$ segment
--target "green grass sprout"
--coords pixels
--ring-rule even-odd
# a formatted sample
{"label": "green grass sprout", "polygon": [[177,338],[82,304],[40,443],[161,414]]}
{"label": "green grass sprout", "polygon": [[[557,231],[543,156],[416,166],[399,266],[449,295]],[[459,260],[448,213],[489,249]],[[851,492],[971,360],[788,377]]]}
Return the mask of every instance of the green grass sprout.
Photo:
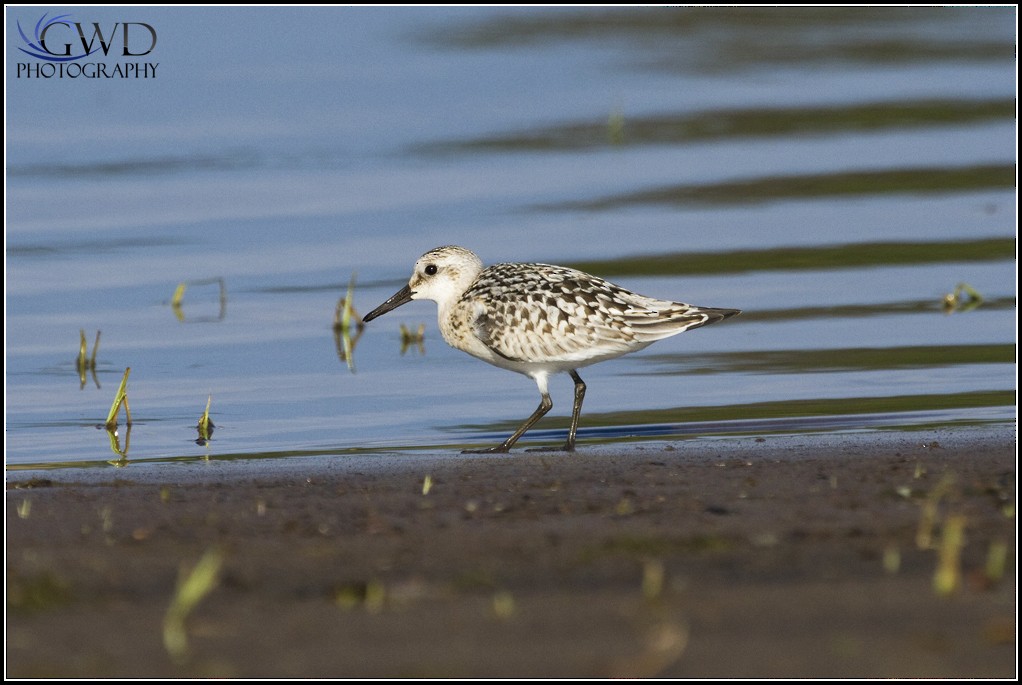
{"label": "green grass sprout", "polygon": [[954,592],[960,587],[962,578],[961,561],[961,552],[965,544],[965,528],[967,520],[965,516],[960,514],[947,516],[942,530],[941,539],[938,549],[938,562],[933,581],[935,591],[942,596],[948,596]]}
{"label": "green grass sprout", "polygon": [[163,642],[168,653],[175,662],[181,663],[187,659],[189,647],[185,622],[196,606],[219,584],[219,575],[224,559],[224,552],[218,547],[211,547],[187,574],[183,572],[179,577],[176,590],[164,618],[163,625]]}
{"label": "green grass sprout", "polygon": [[666,577],[664,565],[659,559],[646,559],[643,564],[642,589],[642,594],[647,601],[653,601],[658,599],[662,594]]}
{"label": "green grass sprout", "polygon": [[998,540],[990,543],[984,570],[987,580],[991,583],[998,583],[1003,579],[1008,555],[1008,545],[1003,541]]}
{"label": "green grass sprout", "polygon": [[85,331],[80,329],[80,348],[79,353],[76,359],[76,370],[78,371],[80,379],[80,387],[84,388],[86,381],[86,372],[91,371],[98,388],[100,386],[96,377],[96,360],[100,337],[100,331],[97,331],[94,345],[91,356],[88,356]]}
{"label": "green grass sprout", "polygon": [[946,294],[943,298],[943,308],[945,313],[949,314],[956,311],[961,312],[966,312],[976,308],[982,303],[984,299],[982,295],[966,282],[959,282],[952,293]]}
{"label": "green grass sprout", "polygon": [[492,598],[492,610],[494,615],[501,620],[508,620],[516,613],[516,604],[513,595],[507,591],[497,591]]}
{"label": "green grass sprout", "polygon": [[182,304],[184,294],[187,287],[187,282],[180,282],[176,288],[171,300],[171,306],[175,308],[180,308]]}
{"label": "green grass sprout", "polygon": [[364,324],[354,308],[353,303],[353,298],[356,280],[356,274],[353,274],[350,280],[345,297],[341,298],[338,302],[335,310],[334,325],[335,330],[339,329],[350,333],[353,320],[359,332],[364,328]]}
{"label": "green grass sprout", "polygon": [[[335,311],[333,328],[338,355],[341,360],[345,362],[349,370],[354,373],[353,355],[356,342],[361,335],[364,328],[364,323],[353,306],[353,297],[355,288],[356,274],[352,274],[345,297],[339,299]],[[352,323],[357,331],[353,339],[351,334]]]}
{"label": "green grass sprout", "polygon": [[124,406],[126,417],[126,425],[130,427],[132,422],[131,418],[126,389],[130,368],[131,367],[127,367],[117,392],[104,426],[110,431],[115,431],[118,425],[117,417],[120,407]]}
{"label": "green grass sprout", "polygon": [[357,581],[346,583],[336,588],[333,594],[334,603],[341,609],[345,611],[353,610],[358,607],[371,614],[378,614],[383,610],[387,595],[386,589],[382,582],[373,579],[365,581]]}
{"label": "green grass sprout", "polygon": [[886,546],[883,552],[882,560],[884,571],[889,574],[895,574],[899,571],[901,564],[901,555],[899,547],[895,544],[891,543]]}
{"label": "green grass sprout", "polygon": [[421,354],[425,354],[424,345],[425,324],[420,324],[414,332],[403,324],[400,324],[401,342],[401,353],[403,356],[412,345],[416,346]]}
{"label": "green grass sprout", "polygon": [[226,316],[227,295],[225,282],[222,277],[209,278],[180,282],[176,288],[170,303],[176,317],[181,323],[186,320],[183,308],[183,297],[189,285],[194,286],[217,284],[219,288],[219,311],[217,316],[194,318],[193,321],[222,321]]}
{"label": "green grass sprout", "polygon": [[199,438],[195,441],[201,445],[205,445],[211,438],[215,426],[209,417],[209,411],[211,403],[211,395],[209,395],[205,409],[199,420],[197,427]]}
{"label": "green grass sprout", "polygon": [[122,467],[128,465],[128,452],[130,448],[130,441],[131,427],[129,424],[124,431],[124,445],[123,450],[120,444],[120,437],[119,432],[116,428],[112,429],[108,428],[107,432],[110,442],[111,449],[117,457],[117,459],[106,462],[114,467]]}
{"label": "green grass sprout", "polygon": [[945,474],[923,502],[920,523],[916,536],[916,544],[919,550],[933,549],[933,531],[937,521],[939,502],[950,493],[955,483],[955,477],[950,474]]}

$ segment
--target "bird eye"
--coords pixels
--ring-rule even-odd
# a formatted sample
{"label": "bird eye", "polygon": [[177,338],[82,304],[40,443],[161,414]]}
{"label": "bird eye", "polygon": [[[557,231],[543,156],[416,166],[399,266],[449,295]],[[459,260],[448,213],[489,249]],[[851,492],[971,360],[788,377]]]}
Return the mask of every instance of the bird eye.
{"label": "bird eye", "polygon": [[431,276],[436,274],[438,270],[437,266],[434,264],[428,264],[424,270],[426,274]]}

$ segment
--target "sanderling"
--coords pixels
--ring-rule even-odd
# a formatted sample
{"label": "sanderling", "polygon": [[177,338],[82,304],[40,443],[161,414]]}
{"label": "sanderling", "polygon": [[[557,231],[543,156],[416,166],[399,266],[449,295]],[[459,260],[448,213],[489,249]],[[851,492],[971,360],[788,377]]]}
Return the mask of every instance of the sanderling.
{"label": "sanderling", "polygon": [[481,260],[473,252],[455,245],[432,249],[416,261],[409,284],[363,318],[366,323],[410,301],[429,298],[438,304],[438,325],[446,343],[491,364],[529,376],[536,382],[542,399],[538,408],[503,444],[481,452],[508,452],[518,439],[553,407],[547,387],[549,375],[566,371],[574,381],[574,402],[571,422],[564,450],[574,450],[579,417],[586,388],[576,369],[642,349],[656,341],[739,314],[740,310],[701,307],[642,296],[589,274],[569,268],[537,263],[500,263],[484,269]]}

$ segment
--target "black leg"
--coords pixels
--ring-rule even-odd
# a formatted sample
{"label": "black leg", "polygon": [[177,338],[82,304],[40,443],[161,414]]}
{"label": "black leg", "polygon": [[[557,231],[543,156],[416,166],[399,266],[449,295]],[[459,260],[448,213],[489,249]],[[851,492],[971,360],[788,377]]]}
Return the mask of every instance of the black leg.
{"label": "black leg", "polygon": [[574,400],[571,423],[566,443],[562,446],[557,448],[542,447],[525,450],[531,452],[538,452],[561,451],[573,452],[575,448],[576,435],[581,411],[582,404],[587,387],[575,370],[570,370],[570,374],[574,382]]}
{"label": "black leg", "polygon": [[570,374],[574,382],[574,400],[571,423],[568,436],[567,441],[564,447],[564,451],[574,451],[576,436],[580,415],[582,405],[586,389],[586,385],[576,371],[572,370]]}
{"label": "black leg", "polygon": [[553,404],[548,394],[543,394],[541,398],[541,403],[532,415],[503,443],[496,447],[479,450],[466,450],[462,453],[506,453],[517,441],[527,431],[552,408]]}

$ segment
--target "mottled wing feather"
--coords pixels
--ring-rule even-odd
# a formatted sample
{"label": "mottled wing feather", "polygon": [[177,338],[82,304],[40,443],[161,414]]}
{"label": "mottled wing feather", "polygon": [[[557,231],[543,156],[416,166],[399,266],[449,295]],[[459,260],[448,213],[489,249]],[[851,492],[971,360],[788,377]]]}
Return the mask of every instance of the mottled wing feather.
{"label": "mottled wing feather", "polygon": [[547,362],[583,361],[598,357],[614,356],[643,347],[651,342],[724,318],[708,310],[678,303],[642,297],[605,281],[571,269],[547,265],[499,264],[484,271],[462,298],[462,303],[470,303],[476,314],[472,324],[476,337],[497,355],[512,361]]}

